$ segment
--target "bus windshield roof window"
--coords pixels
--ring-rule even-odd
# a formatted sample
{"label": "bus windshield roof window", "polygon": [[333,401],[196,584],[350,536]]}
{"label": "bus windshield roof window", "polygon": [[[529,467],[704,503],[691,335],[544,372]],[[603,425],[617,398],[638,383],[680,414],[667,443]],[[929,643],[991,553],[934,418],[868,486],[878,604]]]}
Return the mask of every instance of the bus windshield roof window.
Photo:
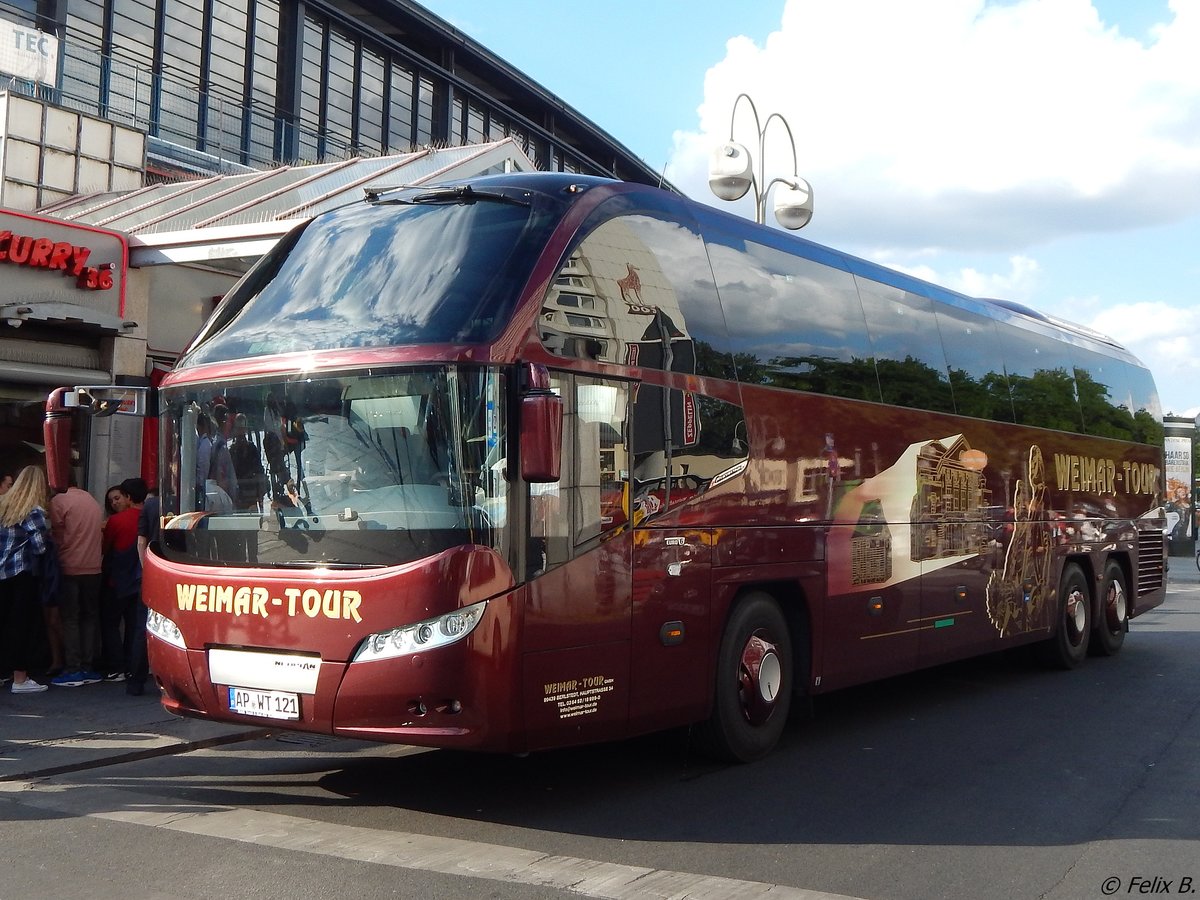
{"label": "bus windshield roof window", "polygon": [[169,473],[162,511],[168,518],[162,541],[164,554],[175,560],[220,565],[245,563],[281,566],[374,566],[399,564],[463,544],[488,545],[502,552],[508,492],[504,471],[503,374],[496,368],[442,366],[360,376],[235,384],[215,398],[211,389],[181,388],[163,391],[164,447]]}
{"label": "bus windshield roof window", "polygon": [[483,342],[493,337],[507,321],[539,249],[557,216],[548,201],[532,204],[484,203],[360,204],[315,219],[264,257],[223,303],[180,365],[193,365],[298,351],[456,342]]}

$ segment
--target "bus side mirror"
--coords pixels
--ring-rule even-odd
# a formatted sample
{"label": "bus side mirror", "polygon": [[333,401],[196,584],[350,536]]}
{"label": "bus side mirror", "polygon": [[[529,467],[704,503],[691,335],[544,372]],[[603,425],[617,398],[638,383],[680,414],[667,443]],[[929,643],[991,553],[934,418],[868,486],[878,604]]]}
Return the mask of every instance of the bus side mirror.
{"label": "bus side mirror", "polygon": [[562,398],[548,391],[537,391],[523,397],[521,409],[520,442],[521,476],[528,483],[556,483],[560,478],[563,411]]}
{"label": "bus side mirror", "polygon": [[68,489],[71,453],[72,409],[67,406],[66,396],[68,389],[59,387],[51,393],[46,401],[43,428],[46,468],[49,487],[52,494],[63,492]]}

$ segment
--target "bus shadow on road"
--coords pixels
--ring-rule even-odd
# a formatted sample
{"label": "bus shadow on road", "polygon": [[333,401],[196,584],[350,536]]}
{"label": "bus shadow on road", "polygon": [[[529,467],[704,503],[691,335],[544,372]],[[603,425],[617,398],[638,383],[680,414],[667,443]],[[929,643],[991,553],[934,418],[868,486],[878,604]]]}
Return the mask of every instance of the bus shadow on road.
{"label": "bus shadow on road", "polygon": [[1190,714],[1195,702],[1167,675],[1176,663],[1133,643],[1116,658],[1090,660],[1074,672],[1045,672],[1020,650],[952,664],[816,698],[812,718],[794,714],[779,748],[765,760],[749,765],[719,765],[698,754],[686,729],[614,743],[513,757],[439,751],[392,759],[364,759],[320,779],[321,788],[353,801],[533,829],[632,840],[737,843],[862,843],[974,845],[1069,844],[1107,838],[1200,839],[1200,827],[1189,800],[1197,786],[1190,756],[1178,749],[1200,738],[1200,721]]}

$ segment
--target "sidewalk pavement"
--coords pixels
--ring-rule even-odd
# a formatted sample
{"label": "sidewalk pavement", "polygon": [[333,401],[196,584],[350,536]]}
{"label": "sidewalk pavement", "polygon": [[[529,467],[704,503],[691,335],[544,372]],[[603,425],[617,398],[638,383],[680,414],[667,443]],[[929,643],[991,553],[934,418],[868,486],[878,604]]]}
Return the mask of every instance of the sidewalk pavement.
{"label": "sidewalk pavement", "polygon": [[7,685],[0,687],[0,782],[14,781],[186,751],[244,739],[265,733],[266,729],[231,725],[177,717],[163,710],[158,689],[151,678],[142,697],[127,695],[124,683],[100,683],[69,688],[52,686],[45,692],[14,696]]}
{"label": "sidewalk pavement", "polygon": [[[127,696],[124,684],[101,683],[71,688],[50,687],[45,693],[13,696],[6,685],[0,689],[0,783],[20,780],[203,748],[265,735],[270,729],[230,725],[175,717],[164,710],[159,701],[159,693],[151,680],[143,697]],[[1191,556],[1169,558],[1168,584],[1200,584],[1200,573]]]}

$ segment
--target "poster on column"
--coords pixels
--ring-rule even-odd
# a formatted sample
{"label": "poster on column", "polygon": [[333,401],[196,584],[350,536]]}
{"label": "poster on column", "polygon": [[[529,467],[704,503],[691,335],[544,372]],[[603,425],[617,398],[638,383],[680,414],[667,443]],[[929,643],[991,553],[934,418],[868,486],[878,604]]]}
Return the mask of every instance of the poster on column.
{"label": "poster on column", "polygon": [[1188,539],[1194,536],[1192,511],[1192,442],[1190,437],[1166,436],[1165,441],[1165,465],[1167,529],[1168,536],[1172,541]]}

